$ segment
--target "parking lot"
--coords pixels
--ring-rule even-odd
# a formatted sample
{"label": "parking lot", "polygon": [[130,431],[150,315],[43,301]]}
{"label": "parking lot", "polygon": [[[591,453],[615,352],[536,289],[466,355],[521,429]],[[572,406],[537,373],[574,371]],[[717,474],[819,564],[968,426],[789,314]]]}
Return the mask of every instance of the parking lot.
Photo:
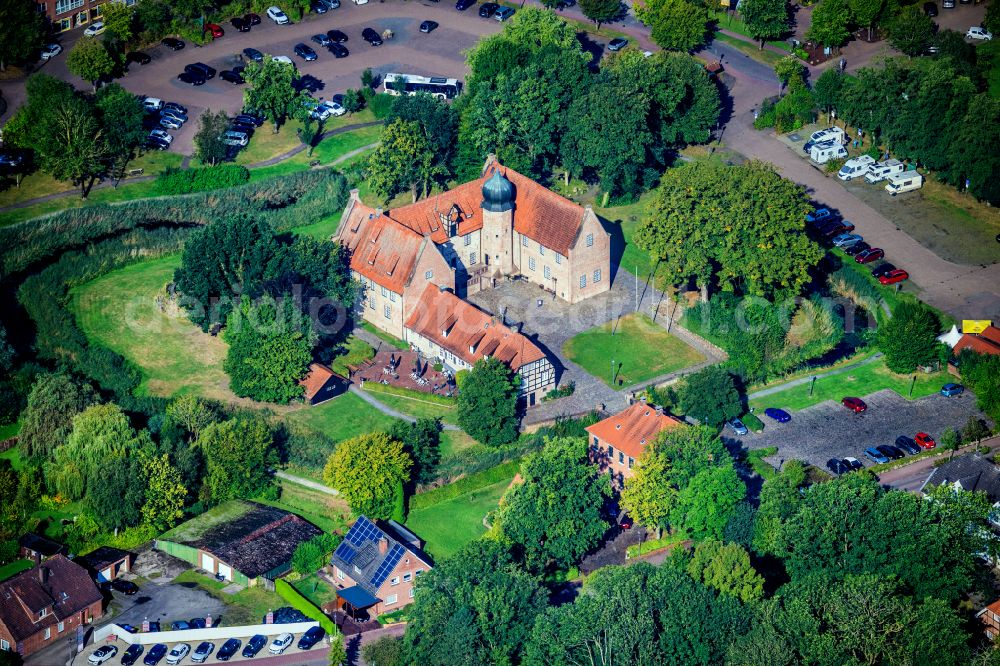
{"label": "parking lot", "polygon": [[893,443],[899,435],[914,436],[917,431],[927,432],[937,440],[947,427],[962,428],[971,416],[982,416],[977,409],[975,396],[968,390],[959,396],[945,397],[937,394],[916,400],[908,400],[893,391],[884,390],[863,397],[868,407],[863,414],[854,414],[838,403],[827,401],[801,411],[791,412],[791,422],[781,424],[760,415],[766,426],[763,433],[737,437],[727,428],[723,435],[749,449],[777,447],[777,454],[765,459],[776,467],[789,460],[798,459],[825,469],[830,458],[856,457],[868,467],[874,463],[863,456],[864,448]]}
{"label": "parking lot", "polygon": [[220,601],[196,586],[174,583],[150,583],[142,584],[138,593],[132,596],[125,596],[118,592],[114,593],[115,604],[121,609],[111,620],[117,624],[130,624],[140,628],[144,620],[159,622],[165,631],[172,622],[182,620],[187,621],[193,618],[203,618],[210,614],[217,622],[220,618],[225,623],[225,605]]}

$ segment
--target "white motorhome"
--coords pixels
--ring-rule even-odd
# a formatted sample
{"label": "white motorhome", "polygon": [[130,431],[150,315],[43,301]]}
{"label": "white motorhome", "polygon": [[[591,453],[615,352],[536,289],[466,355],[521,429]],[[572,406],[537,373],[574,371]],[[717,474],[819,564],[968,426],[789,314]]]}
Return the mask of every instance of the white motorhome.
{"label": "white motorhome", "polygon": [[836,141],[842,144],[847,142],[845,131],[836,126],[813,132],[803,146],[803,151],[809,155],[813,146],[819,143],[830,141]]}
{"label": "white motorhome", "polygon": [[824,164],[833,159],[837,159],[847,157],[848,153],[842,144],[835,140],[828,140],[813,145],[810,150],[810,159],[817,164]]}
{"label": "white motorhome", "polygon": [[894,174],[888,177],[888,182],[884,189],[894,196],[900,193],[916,190],[921,188],[923,183],[924,177],[916,171],[905,171],[901,173]]}
{"label": "white motorhome", "polygon": [[900,161],[894,158],[881,162],[877,162],[869,168],[868,174],[865,177],[866,182],[873,184],[885,179],[892,175],[902,173],[906,166]]}
{"label": "white motorhome", "polygon": [[838,173],[838,177],[844,181],[849,181],[859,177],[865,176],[868,172],[870,167],[875,164],[875,159],[868,155],[863,155],[858,157],[847,160]]}

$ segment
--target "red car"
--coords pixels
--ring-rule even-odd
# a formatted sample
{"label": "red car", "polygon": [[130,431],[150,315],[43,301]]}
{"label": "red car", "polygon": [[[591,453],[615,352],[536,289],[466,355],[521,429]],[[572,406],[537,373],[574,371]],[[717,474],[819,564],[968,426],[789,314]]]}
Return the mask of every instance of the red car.
{"label": "red car", "polygon": [[224,31],[222,27],[217,24],[209,23],[205,24],[203,32],[211,32],[213,38],[220,38],[224,36]]}
{"label": "red car", "polygon": [[844,397],[842,400],[842,404],[848,409],[855,413],[862,413],[868,408],[865,402],[859,398],[855,397]]}
{"label": "red car", "polygon": [[909,276],[905,270],[899,269],[895,269],[879,277],[879,282],[883,285],[889,285],[898,283],[907,280]]}
{"label": "red car", "polygon": [[855,261],[860,264],[865,264],[880,259],[884,258],[884,251],[880,248],[870,248],[861,252],[855,256]]}
{"label": "red car", "polygon": [[936,447],[936,442],[928,433],[920,432],[915,435],[915,443],[923,449],[932,449]]}

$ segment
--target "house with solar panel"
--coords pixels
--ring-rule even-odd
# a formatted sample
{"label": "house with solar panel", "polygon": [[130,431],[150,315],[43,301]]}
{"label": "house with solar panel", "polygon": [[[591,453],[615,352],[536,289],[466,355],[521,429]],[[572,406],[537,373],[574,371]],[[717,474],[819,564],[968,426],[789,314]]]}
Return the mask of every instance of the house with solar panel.
{"label": "house with solar panel", "polygon": [[433,567],[432,561],[422,550],[422,544],[418,537],[394,521],[372,521],[362,515],[349,530],[331,558],[329,571],[337,585],[337,609],[354,618],[367,614],[372,618],[404,607],[413,602],[415,581]]}

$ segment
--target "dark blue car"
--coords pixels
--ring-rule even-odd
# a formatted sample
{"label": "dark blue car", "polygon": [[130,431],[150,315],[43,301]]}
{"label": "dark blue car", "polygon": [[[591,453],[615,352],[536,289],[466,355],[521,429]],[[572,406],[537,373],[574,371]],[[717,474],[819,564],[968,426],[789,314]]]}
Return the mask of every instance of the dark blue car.
{"label": "dark blue car", "polygon": [[166,654],[168,650],[168,646],[165,644],[156,643],[151,647],[143,660],[143,664],[147,666],[156,666],[159,662]]}
{"label": "dark blue car", "polygon": [[948,383],[943,386],[940,391],[941,395],[948,397],[959,395],[964,392],[964,386],[958,384],[952,383]]}
{"label": "dark blue car", "polygon": [[242,656],[246,658],[253,658],[267,643],[267,637],[258,634],[253,636],[242,650]]}
{"label": "dark blue car", "polygon": [[220,661],[228,661],[233,656],[234,656],[243,643],[239,639],[233,638],[229,638],[222,646],[216,654],[216,658]]}
{"label": "dark blue car", "polygon": [[121,664],[124,666],[132,666],[144,652],[144,646],[140,644],[133,644],[126,649],[121,658]]}
{"label": "dark blue car", "polygon": [[314,626],[307,630],[301,637],[298,642],[297,647],[300,650],[309,650],[325,636],[325,630],[319,626]]}
{"label": "dark blue car", "polygon": [[775,408],[767,408],[764,412],[765,415],[771,419],[779,423],[785,423],[790,421],[791,417],[788,413],[781,409]]}

